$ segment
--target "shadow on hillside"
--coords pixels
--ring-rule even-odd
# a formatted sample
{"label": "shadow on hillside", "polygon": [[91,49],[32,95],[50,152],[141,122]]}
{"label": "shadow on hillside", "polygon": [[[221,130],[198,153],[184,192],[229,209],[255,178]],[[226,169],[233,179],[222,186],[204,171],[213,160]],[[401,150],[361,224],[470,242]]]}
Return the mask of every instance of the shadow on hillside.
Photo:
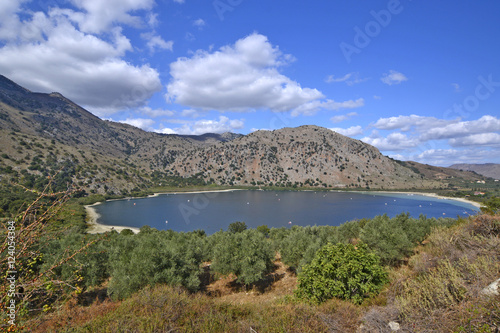
{"label": "shadow on hillside", "polygon": [[237,279],[234,275],[216,280],[213,273],[210,271],[210,267],[208,266],[203,267],[203,272],[200,277],[202,284],[201,290],[211,297],[219,297],[230,293],[234,293],[250,291],[255,291],[262,294],[271,290],[273,285],[285,277],[286,272],[278,271],[281,266],[274,264],[270,272],[264,276],[264,278],[256,282],[246,286],[244,283],[237,282]]}
{"label": "shadow on hillside", "polygon": [[107,288],[98,288],[100,289],[95,289],[90,291],[86,291],[79,295],[78,294],[77,300],[77,304],[81,306],[89,306],[95,303],[101,303],[106,299],[108,299]]}

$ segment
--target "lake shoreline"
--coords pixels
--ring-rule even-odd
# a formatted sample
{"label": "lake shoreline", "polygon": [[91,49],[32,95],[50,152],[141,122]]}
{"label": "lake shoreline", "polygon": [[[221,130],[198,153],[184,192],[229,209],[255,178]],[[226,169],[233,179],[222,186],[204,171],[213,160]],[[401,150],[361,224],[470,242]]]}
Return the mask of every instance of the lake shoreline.
{"label": "lake shoreline", "polygon": [[[139,228],[123,226],[118,226],[106,225],[98,223],[98,220],[100,216],[93,207],[104,202],[97,202],[93,204],[84,206],[87,214],[87,224],[88,226],[87,233],[94,234],[103,233],[114,230],[120,232],[125,229],[128,229],[132,231],[136,234],[140,232]],[[479,210],[482,204],[463,198],[454,198],[442,196],[434,193],[422,192],[383,191],[363,191],[359,192],[357,191],[352,193],[373,194],[395,194],[418,195],[430,197],[437,199],[460,201],[458,202],[469,204],[475,207]],[[201,190],[188,192],[165,192],[155,193],[144,198],[150,198],[162,195],[177,194],[189,194],[212,193],[240,191],[247,190],[245,189],[226,189],[224,190],[209,190],[205,191]],[[134,198],[129,198],[106,200],[109,201],[127,200],[136,199],[144,199],[142,198]],[[348,193],[350,191],[334,190],[328,190],[331,192],[344,192]],[[314,190],[300,190],[297,192],[303,192],[314,191]],[[265,189],[256,189],[260,191]]]}

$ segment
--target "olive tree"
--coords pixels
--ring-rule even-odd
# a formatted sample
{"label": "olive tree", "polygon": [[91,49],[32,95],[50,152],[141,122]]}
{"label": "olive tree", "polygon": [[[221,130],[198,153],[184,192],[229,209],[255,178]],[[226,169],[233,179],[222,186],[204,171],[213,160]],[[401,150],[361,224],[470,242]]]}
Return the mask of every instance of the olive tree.
{"label": "olive tree", "polygon": [[249,285],[262,279],[272,266],[274,255],[270,241],[266,239],[262,233],[254,229],[248,229],[237,233],[227,232],[222,235],[219,240],[214,246],[213,261],[211,267],[214,271],[220,274],[225,275],[232,273],[236,275],[239,282]]}

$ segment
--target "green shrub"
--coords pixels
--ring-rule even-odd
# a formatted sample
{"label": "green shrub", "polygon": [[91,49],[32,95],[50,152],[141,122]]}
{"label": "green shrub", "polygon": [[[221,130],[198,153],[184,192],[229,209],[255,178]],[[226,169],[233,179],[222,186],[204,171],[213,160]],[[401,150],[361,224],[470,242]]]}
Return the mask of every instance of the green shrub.
{"label": "green shrub", "polygon": [[218,241],[215,245],[213,257],[213,262],[211,268],[216,272],[224,275],[232,273],[238,277],[238,281],[248,285],[261,280],[267,272],[271,269],[274,256],[271,244],[262,233],[254,229],[250,229],[242,232],[234,233],[226,233],[218,235]]}
{"label": "green shrub", "polygon": [[247,226],[245,222],[241,222],[237,221],[238,222],[231,223],[228,228],[228,231],[233,233],[237,233],[242,232],[247,229]]}
{"label": "green shrub", "polygon": [[201,236],[196,233],[175,233],[171,231],[158,231],[151,228],[143,227],[138,235],[120,236],[110,252],[110,269],[112,278],[109,284],[108,292],[114,299],[123,299],[147,285],[153,286],[158,283],[162,283],[174,286],[182,286],[192,291],[198,290],[200,286],[199,276],[201,272],[200,266],[202,261]]}
{"label": "green shrub", "polygon": [[377,294],[383,285],[387,280],[387,275],[382,266],[380,265],[378,256],[370,252],[365,244],[359,244],[357,247],[351,244],[342,244],[340,243],[336,245],[332,244],[328,244],[321,248],[317,253],[311,264],[305,266],[299,275],[296,296],[303,299],[307,299],[316,303],[320,303],[332,298],[338,298],[346,300],[350,300],[354,303],[361,303],[365,297]]}
{"label": "green shrub", "polygon": [[292,231],[285,239],[283,239],[280,245],[280,252],[283,263],[288,266],[293,270],[297,270],[299,267],[304,255],[309,247],[314,243],[316,237],[306,232],[305,228],[298,228]]}
{"label": "green shrub", "polygon": [[396,264],[403,258],[410,255],[413,251],[414,245],[409,239],[403,227],[398,218],[391,219],[386,215],[381,216],[377,216],[368,222],[360,232],[360,238],[365,243],[380,257],[383,264],[392,265]]}

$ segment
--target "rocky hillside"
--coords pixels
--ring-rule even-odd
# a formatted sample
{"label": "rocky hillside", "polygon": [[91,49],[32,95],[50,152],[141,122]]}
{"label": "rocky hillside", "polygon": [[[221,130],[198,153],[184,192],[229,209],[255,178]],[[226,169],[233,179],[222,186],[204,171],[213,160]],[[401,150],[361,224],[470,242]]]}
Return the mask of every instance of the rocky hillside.
{"label": "rocky hillside", "polygon": [[126,124],[104,121],[57,93],[45,94],[32,92],[0,75],[0,173],[14,181],[29,186],[58,170],[71,170],[67,176],[84,188],[97,193],[127,193],[132,190],[165,185],[167,181],[189,178],[197,183],[213,183],[223,185],[264,185],[302,187],[402,189],[442,187],[449,177],[455,178],[471,174],[444,168],[439,172],[428,172],[426,168],[384,157],[374,146],[341,135],[328,129],[315,126],[304,126],[297,128],[286,128],[274,131],[258,131],[245,136],[231,133],[217,134],[205,134],[200,136],[166,135],[148,132]]}
{"label": "rocky hillside", "polygon": [[455,164],[450,166],[449,168],[461,170],[474,172],[481,175],[492,178],[496,179],[500,179],[500,164],[487,163],[485,164]]}
{"label": "rocky hillside", "polygon": [[435,183],[426,179],[412,170],[383,155],[373,146],[344,136],[325,128],[314,126],[303,126],[296,128],[288,128],[272,131],[258,131],[225,143],[220,143],[204,149],[195,149],[184,152],[169,167],[171,171],[181,176],[201,175],[206,179],[220,184],[239,185],[267,185],[345,187],[392,188],[436,186]]}

